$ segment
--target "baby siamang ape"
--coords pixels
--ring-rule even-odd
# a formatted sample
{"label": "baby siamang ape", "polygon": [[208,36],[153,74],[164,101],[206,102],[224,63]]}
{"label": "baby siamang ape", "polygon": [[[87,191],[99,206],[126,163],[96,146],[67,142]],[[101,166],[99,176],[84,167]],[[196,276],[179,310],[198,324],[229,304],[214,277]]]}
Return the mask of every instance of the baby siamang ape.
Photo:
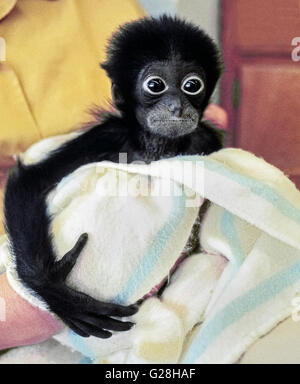
{"label": "baby siamang ape", "polygon": [[222,64],[218,49],[210,38],[199,28],[182,20],[165,16],[158,19],[148,18],[124,25],[113,37],[108,49],[107,62],[102,65],[112,82],[112,96],[119,113],[107,113],[100,123],[49,154],[47,158],[34,165],[25,165],[19,162],[9,175],[5,196],[5,207],[6,227],[19,277],[26,287],[47,303],[50,310],[61,318],[73,331],[84,337],[93,336],[105,338],[111,337],[111,331],[125,331],[131,328],[132,323],[114,319],[131,316],[138,310],[136,305],[126,307],[115,304],[100,302],[67,286],[65,282],[87,240],[87,235],[83,234],[73,249],[57,262],[50,233],[50,218],[47,213],[46,198],[50,191],[66,176],[84,164],[106,160],[117,162],[120,153],[127,153],[129,162],[140,160],[148,162],[183,154],[208,154],[221,148],[222,144],[219,134],[211,127],[202,121],[204,111],[214,90],[221,73]]}

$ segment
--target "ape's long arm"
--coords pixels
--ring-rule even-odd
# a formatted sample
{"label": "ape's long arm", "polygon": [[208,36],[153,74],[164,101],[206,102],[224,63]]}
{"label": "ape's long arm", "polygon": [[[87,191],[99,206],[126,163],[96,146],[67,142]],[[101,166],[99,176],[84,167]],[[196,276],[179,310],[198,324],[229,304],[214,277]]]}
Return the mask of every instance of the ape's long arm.
{"label": "ape's long arm", "polygon": [[114,102],[120,113],[120,117],[110,116],[104,123],[73,140],[52,153],[48,158],[35,165],[27,166],[19,164],[11,174],[8,180],[5,199],[6,225],[16,262],[18,273],[23,282],[46,301],[52,311],[62,318],[69,327],[82,336],[94,335],[101,337],[111,336],[107,330],[128,330],[131,324],[118,322],[109,316],[126,316],[135,313],[135,307],[126,308],[110,304],[100,303],[85,295],[66,287],[65,280],[87,240],[87,235],[81,236],[76,245],[60,262],[56,262],[49,233],[50,219],[47,215],[46,196],[62,178],[84,164],[105,160],[117,161],[119,152],[127,152],[128,161],[141,160],[148,162],[182,154],[209,154],[222,146],[220,137],[208,125],[201,123],[203,113],[214,90],[223,69],[219,51],[212,40],[198,27],[176,18],[164,16],[159,19],[149,18],[126,24],[112,39],[108,49],[107,62],[102,65],[112,82],[112,94]]}
{"label": "ape's long arm", "polygon": [[62,178],[82,165],[92,162],[117,158],[126,138],[116,118],[115,120],[94,128],[75,139],[67,143],[57,150],[50,154],[48,158],[34,165],[26,166],[20,163],[11,172],[8,179],[5,196],[5,210],[6,226],[16,264],[18,274],[23,283],[42,298],[53,312],[57,314],[72,330],[84,337],[92,335],[103,338],[109,337],[111,335],[107,330],[121,331],[130,329],[132,323],[124,323],[110,318],[110,316],[120,317],[133,315],[136,311],[136,306],[124,307],[112,304],[99,302],[84,294],[73,290],[65,285],[65,280],[75,264],[76,260],[87,241],[87,235],[82,235],[75,246],[60,262],[56,262],[50,234],[50,219],[47,213],[46,199],[49,192]]}

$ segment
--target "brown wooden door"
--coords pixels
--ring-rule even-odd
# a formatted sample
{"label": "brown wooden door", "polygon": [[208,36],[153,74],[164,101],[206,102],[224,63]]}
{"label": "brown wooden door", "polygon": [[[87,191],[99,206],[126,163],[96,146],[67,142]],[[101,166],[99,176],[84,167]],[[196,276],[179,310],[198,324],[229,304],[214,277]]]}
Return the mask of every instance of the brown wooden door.
{"label": "brown wooden door", "polygon": [[228,144],[246,149],[254,153],[280,168],[294,180],[300,188],[300,62],[292,61],[292,51],[296,48],[291,44],[294,38],[300,36],[300,0],[224,0],[222,12],[223,24],[222,36],[226,70],[222,87],[222,104],[229,113],[230,137]]}

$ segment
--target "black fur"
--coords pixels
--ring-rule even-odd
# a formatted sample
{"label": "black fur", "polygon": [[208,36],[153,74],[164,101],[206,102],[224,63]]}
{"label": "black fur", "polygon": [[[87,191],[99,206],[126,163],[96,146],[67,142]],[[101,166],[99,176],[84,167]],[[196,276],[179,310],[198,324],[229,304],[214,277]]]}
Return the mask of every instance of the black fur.
{"label": "black fur", "polygon": [[123,108],[129,115],[134,111],[133,94],[128,94],[129,89],[133,92],[132,85],[136,80],[141,69],[151,62],[169,60],[173,55],[184,62],[193,63],[204,70],[207,80],[207,93],[203,105],[204,109],[206,107],[218,81],[222,72],[223,65],[220,53],[212,39],[203,31],[196,26],[183,20],[166,16],[162,16],[160,19],[150,18],[142,19],[137,22],[125,24],[113,37],[108,48],[108,60],[102,66],[107,72],[113,83],[117,84],[122,94],[128,96]]}
{"label": "black fur", "polygon": [[[87,240],[87,235],[83,234],[72,250],[58,263],[56,259],[49,230],[51,219],[47,213],[46,199],[49,192],[66,176],[82,165],[103,160],[118,161],[120,152],[128,154],[128,161],[143,160],[147,162],[181,154],[208,154],[221,148],[222,144],[219,133],[201,121],[193,133],[176,138],[154,135],[138,123],[134,112],[138,101],[134,90],[141,70],[151,62],[174,60],[190,63],[204,72],[206,83],[206,91],[197,107],[201,116],[214,89],[221,72],[221,64],[218,50],[208,36],[196,27],[176,19],[165,17],[159,20],[147,19],[126,25],[114,37],[109,49],[107,62],[103,65],[121,96],[118,103],[120,115],[107,114],[103,121],[49,154],[47,158],[36,164],[27,166],[19,162],[9,175],[5,196],[5,207],[6,227],[19,276],[23,283],[48,304],[51,310],[59,316],[70,328],[83,337],[94,336],[104,338],[112,336],[109,331],[124,331],[130,329],[131,323],[118,321],[110,317],[123,317],[133,315],[138,310],[135,305],[127,307],[114,304],[99,302],[68,287],[65,282]],[[197,105],[196,100],[191,100],[192,105]]]}

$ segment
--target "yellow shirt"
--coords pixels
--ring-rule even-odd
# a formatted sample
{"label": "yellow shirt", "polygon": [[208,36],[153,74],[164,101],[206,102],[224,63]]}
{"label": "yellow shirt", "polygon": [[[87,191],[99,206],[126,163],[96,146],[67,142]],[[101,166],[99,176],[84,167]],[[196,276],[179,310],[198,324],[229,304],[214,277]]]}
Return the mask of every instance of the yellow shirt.
{"label": "yellow shirt", "polygon": [[34,142],[48,136],[71,131],[90,119],[87,111],[94,105],[105,105],[110,96],[110,84],[104,71],[99,67],[99,63],[104,61],[107,40],[120,24],[145,15],[134,0],[58,0],[54,1],[40,0],[0,0],[0,35],[6,42],[6,61],[0,62],[0,157],[14,154],[25,149]]}

